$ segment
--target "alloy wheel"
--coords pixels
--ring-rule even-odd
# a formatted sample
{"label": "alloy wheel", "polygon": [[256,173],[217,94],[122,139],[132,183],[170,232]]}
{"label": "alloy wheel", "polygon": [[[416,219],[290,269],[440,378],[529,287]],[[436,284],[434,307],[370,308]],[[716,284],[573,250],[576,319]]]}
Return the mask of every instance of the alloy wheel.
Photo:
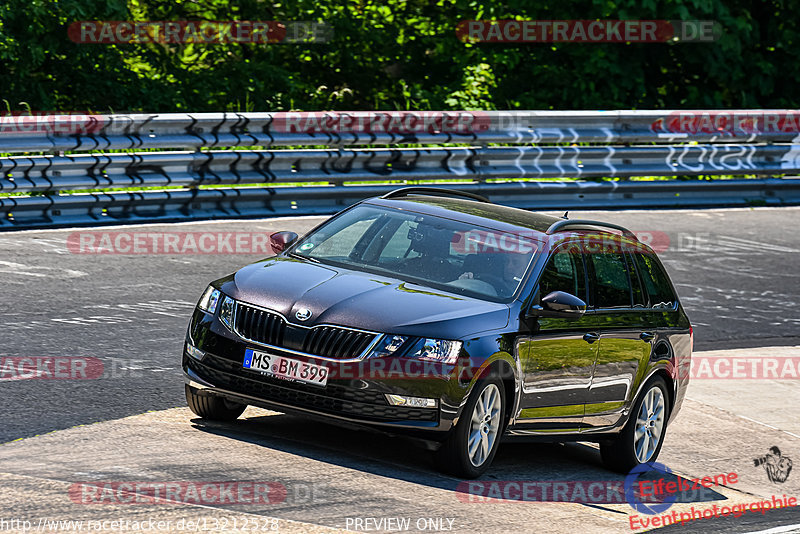
{"label": "alloy wheel", "polygon": [[645,396],[637,417],[634,434],[634,452],[638,461],[643,464],[651,459],[658,446],[663,434],[665,411],[665,403],[661,389],[657,387],[652,387]]}
{"label": "alloy wheel", "polygon": [[476,467],[481,466],[487,459],[491,451],[500,428],[502,404],[499,388],[494,384],[489,384],[481,393],[473,410],[467,446],[467,454],[472,464]]}

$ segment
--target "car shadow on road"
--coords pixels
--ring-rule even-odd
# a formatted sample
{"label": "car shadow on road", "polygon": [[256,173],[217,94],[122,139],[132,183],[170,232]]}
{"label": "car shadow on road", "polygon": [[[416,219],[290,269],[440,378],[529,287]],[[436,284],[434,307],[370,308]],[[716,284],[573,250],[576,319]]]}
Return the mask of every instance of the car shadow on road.
{"label": "car shadow on road", "polygon": [[[631,490],[626,495],[625,476],[609,471],[602,466],[599,450],[589,443],[550,443],[502,442],[491,468],[476,482],[466,481],[438,472],[434,453],[417,440],[360,427],[344,427],[292,415],[272,414],[243,418],[231,423],[212,422],[197,418],[192,420],[193,426],[198,430],[348,469],[455,492],[462,502],[480,502],[480,499],[582,502],[587,505],[620,504],[633,501],[636,505],[665,506],[669,502],[703,502],[725,500],[724,496],[710,488],[699,487],[692,481],[662,469],[650,469],[637,475]],[[536,483],[539,488],[526,497],[514,484],[523,482]],[[661,491],[646,485],[647,496],[641,496],[639,482],[649,483],[663,481]],[[667,490],[668,482],[674,482],[680,489]],[[590,485],[597,483],[590,496],[585,494]],[[561,493],[554,491],[560,483]]]}

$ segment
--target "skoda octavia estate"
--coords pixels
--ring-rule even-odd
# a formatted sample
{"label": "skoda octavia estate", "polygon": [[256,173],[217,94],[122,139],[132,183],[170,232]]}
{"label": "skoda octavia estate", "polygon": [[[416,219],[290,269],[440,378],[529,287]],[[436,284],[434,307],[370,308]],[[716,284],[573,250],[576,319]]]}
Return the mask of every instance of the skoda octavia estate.
{"label": "skoda octavia estate", "polygon": [[188,406],[202,419],[235,420],[248,404],[338,422],[357,423],[415,436],[434,446],[440,467],[464,478],[479,476],[491,463],[503,436],[524,436],[551,441],[593,441],[599,443],[602,461],[620,473],[658,457],[668,424],[678,412],[686,391],[692,346],[692,328],[662,265],[652,250],[625,228],[603,222],[558,218],[497,205],[478,195],[451,190],[415,187],[402,189],[352,205],[300,238],[290,231],[270,235],[274,255],[209,284],[190,321],[182,362]]}

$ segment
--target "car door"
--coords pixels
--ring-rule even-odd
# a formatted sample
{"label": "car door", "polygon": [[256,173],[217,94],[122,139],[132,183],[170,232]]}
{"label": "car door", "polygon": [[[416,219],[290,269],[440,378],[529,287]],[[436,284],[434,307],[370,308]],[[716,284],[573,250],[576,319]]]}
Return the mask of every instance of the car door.
{"label": "car door", "polygon": [[587,397],[583,431],[596,431],[616,424],[622,416],[627,403],[631,401],[651,353],[651,342],[654,336],[647,328],[645,308],[646,304],[640,282],[630,257],[617,242],[614,247],[607,247],[587,253],[585,257],[589,282],[589,309],[586,313],[594,317],[598,338],[598,350]]}
{"label": "car door", "polygon": [[[596,357],[597,344],[587,342],[583,337],[592,329],[591,318],[585,316],[579,319],[551,318],[532,318],[528,320],[533,335],[523,337],[520,346],[520,354],[522,367],[522,391],[516,428],[534,431],[579,431],[584,414],[584,407]],[[554,250],[542,272],[532,303],[537,304],[541,298],[553,291],[565,291],[586,301],[586,274],[583,257],[578,246],[564,244]]]}

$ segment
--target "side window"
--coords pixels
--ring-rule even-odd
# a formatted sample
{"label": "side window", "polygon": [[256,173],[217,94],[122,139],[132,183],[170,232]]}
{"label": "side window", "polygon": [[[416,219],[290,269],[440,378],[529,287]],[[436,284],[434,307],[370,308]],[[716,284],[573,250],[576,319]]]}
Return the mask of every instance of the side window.
{"label": "side window", "polygon": [[650,302],[650,306],[654,308],[669,308],[673,307],[676,300],[667,276],[660,266],[656,259],[651,254],[638,253],[634,254],[639,273],[646,290],[649,295]]}
{"label": "side window", "polygon": [[569,293],[582,299],[586,299],[584,266],[581,255],[563,248],[553,254],[543,272],[539,284],[540,298],[554,291],[561,291]]}
{"label": "side window", "polygon": [[646,293],[644,292],[641,280],[641,275],[637,273],[638,269],[634,264],[633,254],[626,254],[626,258],[628,265],[629,276],[631,281],[633,301],[633,306],[636,308],[648,307],[648,298]]}
{"label": "side window", "polygon": [[586,254],[594,273],[594,308],[628,308],[632,306],[632,295],[628,269],[623,252],[599,252]]}

